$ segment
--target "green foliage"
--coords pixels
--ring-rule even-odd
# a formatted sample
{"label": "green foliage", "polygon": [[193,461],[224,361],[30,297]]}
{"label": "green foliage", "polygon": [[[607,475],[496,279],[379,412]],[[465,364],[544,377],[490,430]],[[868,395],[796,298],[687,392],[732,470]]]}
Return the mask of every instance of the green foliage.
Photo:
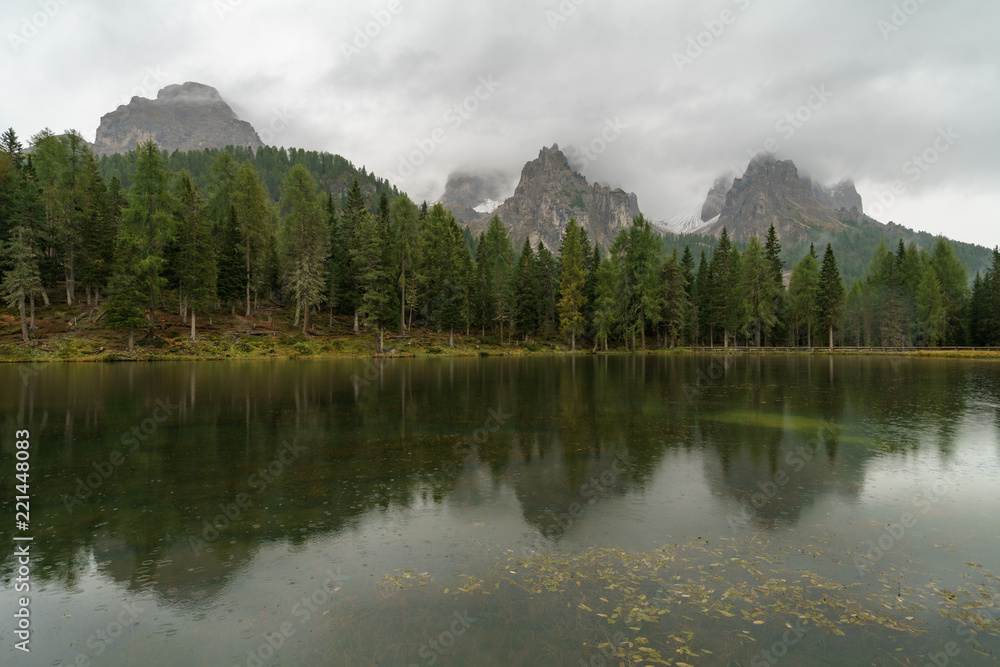
{"label": "green foliage", "polygon": [[565,335],[569,335],[571,340],[571,350],[575,350],[577,333],[582,330],[585,324],[584,311],[586,304],[585,290],[586,272],[586,264],[590,251],[586,233],[577,223],[575,218],[571,217],[564,235],[560,253],[561,263],[558,311],[560,320],[560,331]]}

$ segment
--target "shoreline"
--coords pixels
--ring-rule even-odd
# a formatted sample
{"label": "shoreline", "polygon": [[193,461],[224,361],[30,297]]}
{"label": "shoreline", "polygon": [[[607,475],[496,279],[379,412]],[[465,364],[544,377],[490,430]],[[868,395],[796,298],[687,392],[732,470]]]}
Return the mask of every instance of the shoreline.
{"label": "shoreline", "polygon": [[456,348],[448,348],[447,335],[426,332],[415,335],[398,348],[392,348],[387,339],[385,354],[375,354],[372,334],[303,337],[278,333],[273,336],[244,336],[229,334],[206,334],[196,341],[156,339],[152,345],[137,342],[135,351],[129,352],[109,339],[114,336],[82,336],[56,335],[25,343],[0,343],[0,364],[58,363],[98,363],[194,361],[334,360],[345,359],[408,359],[495,357],[626,356],[719,355],[744,356],[767,355],[793,356],[866,357],[884,356],[918,358],[1000,360],[1000,348],[833,348],[792,348],[700,347],[652,348],[637,352],[620,348],[596,351],[587,348],[570,351],[560,342],[549,340],[532,340],[500,345],[455,335]]}

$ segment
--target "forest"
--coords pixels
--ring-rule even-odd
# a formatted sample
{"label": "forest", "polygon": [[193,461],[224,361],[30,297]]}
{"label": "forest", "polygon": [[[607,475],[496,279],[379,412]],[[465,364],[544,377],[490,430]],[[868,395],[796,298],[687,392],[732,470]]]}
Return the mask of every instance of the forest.
{"label": "forest", "polygon": [[790,267],[775,231],[738,246],[724,230],[720,238],[680,247],[676,238],[662,238],[641,215],[606,248],[595,246],[578,222],[571,220],[556,252],[527,240],[514,242],[497,216],[477,239],[440,205],[417,204],[387,183],[336,155],[278,148],[211,150],[168,154],[149,141],[127,154],[96,158],[80,134],[41,132],[25,148],[11,128],[0,137],[0,287],[5,304],[17,314],[23,341],[32,339],[37,301],[49,304],[50,291],[64,286],[66,304],[105,309],[102,326],[121,333],[132,350],[136,333],[152,334],[160,310],[176,308],[196,340],[199,319],[221,311],[261,319],[287,317],[303,336],[324,335],[336,318],[346,318],[355,332],[370,334],[374,351],[382,353],[386,331],[406,332],[416,327],[447,333],[452,346],[456,332],[503,344],[555,338],[570,348],[645,350],[683,346],[1000,346],[1000,252],[993,250],[991,267],[971,278],[950,241],[939,237],[926,247],[880,239],[857,276],[845,282],[832,245],[808,248]]}

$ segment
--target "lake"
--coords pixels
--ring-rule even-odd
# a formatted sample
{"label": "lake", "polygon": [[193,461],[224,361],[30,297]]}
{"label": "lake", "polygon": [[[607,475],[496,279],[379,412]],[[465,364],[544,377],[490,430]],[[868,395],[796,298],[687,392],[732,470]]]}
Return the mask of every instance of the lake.
{"label": "lake", "polygon": [[[0,366],[4,519],[0,524],[3,543],[30,535],[30,655],[15,649],[18,563],[11,548],[3,561],[0,635],[5,664],[52,665],[821,665],[992,665],[1000,648],[1000,363],[982,361],[836,356],[665,355],[631,356],[16,366]],[[30,431],[30,528],[15,530],[15,431]]]}

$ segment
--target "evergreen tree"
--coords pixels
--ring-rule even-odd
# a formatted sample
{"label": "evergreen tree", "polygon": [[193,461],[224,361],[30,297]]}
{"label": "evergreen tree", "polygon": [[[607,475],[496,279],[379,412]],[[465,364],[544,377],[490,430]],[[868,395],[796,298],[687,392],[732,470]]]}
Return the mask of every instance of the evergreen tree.
{"label": "evergreen tree", "polygon": [[947,345],[959,345],[964,336],[963,314],[966,310],[968,298],[968,275],[965,268],[955,254],[952,244],[946,238],[938,237],[931,254],[930,267],[934,270],[942,288],[944,298],[943,307],[945,312],[946,334],[942,342]]}
{"label": "evergreen tree", "polygon": [[759,347],[764,333],[772,328],[777,322],[775,311],[775,297],[774,266],[766,256],[756,236],[752,236],[747,244],[742,263],[743,296],[748,309],[750,334],[752,334],[754,347]]}
{"label": "evergreen tree", "polygon": [[[234,181],[233,206],[236,211],[241,237],[245,267],[244,281],[245,291],[245,317],[250,317],[252,305],[251,293],[258,294],[265,286],[266,267],[268,254],[266,250],[275,244],[275,231],[273,227],[274,212],[257,171],[251,163],[243,163],[237,169]],[[305,166],[297,165],[288,172],[283,187],[292,184],[299,188],[297,195],[305,184],[303,179],[307,176],[313,185],[313,194],[309,205],[309,215],[314,216],[319,207],[315,194],[315,183]],[[292,177],[292,171],[297,171],[296,175]],[[313,306],[319,302],[312,301]]]}
{"label": "evergreen tree", "polygon": [[689,305],[688,287],[682,263],[678,258],[675,248],[667,260],[663,265],[661,281],[662,289],[662,317],[666,330],[666,334],[670,339],[670,348],[676,347],[678,338],[684,335],[685,327]]}
{"label": "evergreen tree", "polygon": [[23,341],[30,341],[26,311],[26,301],[43,290],[39,274],[38,265],[32,246],[29,229],[19,226],[12,231],[10,245],[5,250],[4,255],[10,268],[6,271],[1,286],[3,297],[9,306],[18,309]]}
{"label": "evergreen tree", "polygon": [[537,261],[529,239],[526,238],[522,249],[519,255],[515,273],[515,299],[517,307],[516,323],[519,329],[525,332],[526,336],[538,328],[538,319],[539,285]]}
{"label": "evergreen tree", "polygon": [[619,256],[613,253],[612,256],[600,262],[597,273],[597,300],[594,311],[595,336],[598,342],[603,343],[604,351],[608,350],[608,338],[614,333],[619,322],[620,308],[619,291],[620,277],[617,269]]}
{"label": "evergreen tree", "polygon": [[919,342],[929,347],[936,347],[948,336],[948,315],[945,305],[945,294],[934,268],[929,266],[925,271],[916,293],[917,326]]}
{"label": "evergreen tree", "polygon": [[843,283],[831,245],[827,245],[819,278],[819,289],[817,301],[817,323],[824,329],[828,331],[829,337],[829,348],[833,350],[834,338],[834,330],[839,327],[843,314],[845,299],[845,293]]}
{"label": "evergreen tree", "polygon": [[642,350],[646,350],[646,328],[657,325],[661,315],[659,282],[661,261],[660,255],[661,243],[648,221],[641,215],[634,217],[632,226],[618,233],[611,251],[622,258],[621,286],[624,305],[624,316],[622,320],[626,337],[632,336],[634,350],[636,336],[641,336]]}
{"label": "evergreen tree", "polygon": [[587,304],[585,295],[586,273],[586,266],[589,254],[584,230],[579,226],[574,217],[570,217],[564,236],[560,253],[560,298],[558,306],[561,334],[570,336],[570,351],[576,351],[576,337],[585,324],[584,312]]}
{"label": "evergreen tree", "polygon": [[182,171],[178,180],[179,218],[177,239],[179,248],[177,274],[180,292],[191,316],[191,327],[190,340],[196,340],[197,334],[196,324],[197,312],[208,310],[217,298],[216,281],[217,271],[212,232],[212,224],[206,214],[204,197],[196,189],[187,173]]}
{"label": "evergreen tree", "polygon": [[329,246],[328,226],[317,196],[316,185],[307,169],[301,165],[294,165],[285,180],[282,207],[284,213],[283,228],[283,243],[288,269],[286,283],[294,294],[296,305],[303,315],[303,335],[308,336],[310,308],[322,302],[327,283],[326,275]]}
{"label": "evergreen tree", "polygon": [[[820,276],[820,269],[814,253],[810,252],[793,267],[789,288],[790,310],[798,332],[800,327],[805,326],[807,345],[810,349],[813,345],[812,331],[817,319]],[[796,337],[801,341],[801,332]]]}
{"label": "evergreen tree", "polygon": [[768,329],[766,333],[769,344],[776,345],[787,337],[787,295],[784,285],[784,262],[781,258],[782,248],[773,223],[769,229],[765,245],[765,257],[771,276],[772,311],[774,315],[774,322]]}
{"label": "evergreen tree", "polygon": [[230,212],[222,231],[221,244],[219,248],[217,263],[217,297],[228,304],[231,311],[235,315],[235,303],[243,295],[245,268],[244,250],[235,208],[231,207]]}
{"label": "evergreen tree", "polygon": [[144,277],[144,288],[148,295],[148,338],[152,340],[155,323],[156,297],[163,284],[162,275],[164,265],[163,246],[172,234],[173,219],[170,212],[174,208],[171,196],[167,189],[167,174],[164,168],[162,156],[155,142],[149,141],[139,144],[135,153],[136,172],[130,194],[130,207],[124,211],[122,226],[128,230],[126,237],[131,240],[142,240],[141,251],[137,261],[138,269]]}
{"label": "evergreen tree", "polygon": [[539,291],[538,308],[538,314],[539,328],[544,331],[551,331],[557,322],[557,312],[556,308],[558,288],[558,263],[550,251],[539,240],[536,254]]}
{"label": "evergreen tree", "polygon": [[115,256],[116,260],[110,285],[105,324],[109,329],[129,332],[128,347],[129,352],[134,350],[134,331],[143,327],[146,322],[143,304],[146,273],[142,263],[143,255],[143,243],[140,229],[132,225],[125,225],[120,229],[116,244]]}
{"label": "evergreen tree", "polygon": [[[400,330],[406,332],[406,308],[408,302],[417,302],[416,287],[419,283],[415,275],[420,264],[419,253],[421,246],[418,233],[418,210],[411,200],[404,194],[393,201],[389,214],[392,229],[393,253],[392,263],[398,275],[398,290],[400,306]],[[387,194],[382,194],[384,200]],[[410,274],[408,283],[408,270]]]}

